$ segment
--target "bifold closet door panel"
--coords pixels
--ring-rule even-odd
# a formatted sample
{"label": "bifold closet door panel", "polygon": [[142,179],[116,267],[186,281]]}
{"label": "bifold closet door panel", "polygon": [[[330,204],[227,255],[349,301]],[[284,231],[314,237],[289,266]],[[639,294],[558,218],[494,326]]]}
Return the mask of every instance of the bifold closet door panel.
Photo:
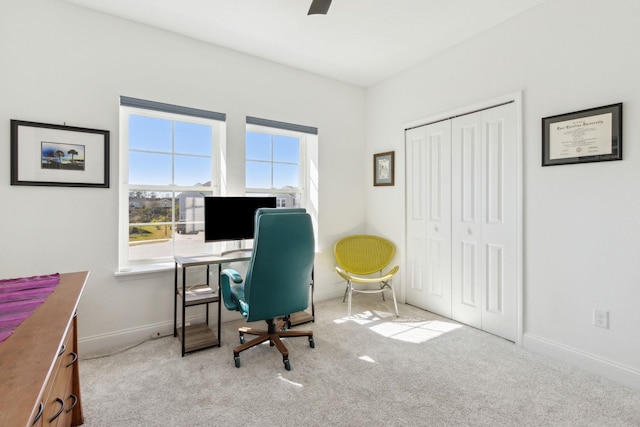
{"label": "bifold closet door panel", "polygon": [[452,246],[452,318],[468,325],[478,328],[482,328],[482,281],[483,271],[482,248],[482,172],[482,113],[473,113],[452,120],[452,232],[451,236]]}
{"label": "bifold closet door panel", "polygon": [[517,302],[516,298],[517,276],[516,243],[517,190],[516,169],[517,155],[516,146],[515,107],[512,103],[453,119],[452,132],[452,318],[464,323],[515,341],[517,330]]}
{"label": "bifold closet door panel", "polygon": [[482,161],[485,168],[482,184],[484,190],[482,207],[484,218],[482,228],[483,245],[482,316],[482,329],[515,342],[517,334],[517,209],[518,186],[517,173],[517,139],[515,106],[510,104],[486,110],[482,113],[483,131],[483,152]]}
{"label": "bifold closet door panel", "polygon": [[407,302],[446,317],[451,317],[451,129],[451,123],[447,120],[406,131],[407,187],[407,277]]}

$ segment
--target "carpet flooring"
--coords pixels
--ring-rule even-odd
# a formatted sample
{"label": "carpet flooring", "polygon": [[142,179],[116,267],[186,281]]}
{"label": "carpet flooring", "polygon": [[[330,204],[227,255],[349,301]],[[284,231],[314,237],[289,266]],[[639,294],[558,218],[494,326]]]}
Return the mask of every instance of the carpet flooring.
{"label": "carpet flooring", "polygon": [[526,426],[640,426],[640,392],[584,372],[568,365],[524,350],[503,339],[407,305],[399,304],[400,318],[395,318],[389,297],[384,303],[378,295],[354,295],[353,318],[346,318],[347,307],[340,298],[316,303],[316,321],[296,328],[314,330],[315,348],[310,348],[307,338],[284,339],[290,353],[291,371],[285,370],[280,353],[267,343],[242,353],[240,369],[234,366],[232,349],[238,342],[237,328],[247,324],[242,320],[222,324],[222,346],[181,356],[178,338],[168,337],[148,341],[105,357],[86,355],[80,362],[85,427],[153,426]]}

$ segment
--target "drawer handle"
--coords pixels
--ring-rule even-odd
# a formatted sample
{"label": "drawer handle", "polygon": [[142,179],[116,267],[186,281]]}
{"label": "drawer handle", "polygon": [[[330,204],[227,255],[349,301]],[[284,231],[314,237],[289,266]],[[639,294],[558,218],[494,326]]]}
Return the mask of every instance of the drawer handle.
{"label": "drawer handle", "polygon": [[58,357],[62,355],[62,353],[63,355],[66,349],[66,344],[63,344],[58,355]]}
{"label": "drawer handle", "polygon": [[78,354],[74,352],[69,353],[72,355],[73,355],[73,360],[66,365],[67,368],[74,364],[78,359]]}
{"label": "drawer handle", "polygon": [[39,419],[40,419],[43,414],[44,406],[43,402],[40,402],[38,412],[35,417],[33,422],[32,425],[35,425]]}
{"label": "drawer handle", "polygon": [[61,404],[60,408],[56,414],[49,420],[49,423],[52,423],[62,412],[64,408],[64,402],[62,399],[58,398],[55,399],[55,401]]}
{"label": "drawer handle", "polygon": [[69,397],[73,399],[73,403],[72,404],[65,412],[66,413],[68,413],[72,411],[75,407],[78,401],[78,397],[73,394],[72,393]]}

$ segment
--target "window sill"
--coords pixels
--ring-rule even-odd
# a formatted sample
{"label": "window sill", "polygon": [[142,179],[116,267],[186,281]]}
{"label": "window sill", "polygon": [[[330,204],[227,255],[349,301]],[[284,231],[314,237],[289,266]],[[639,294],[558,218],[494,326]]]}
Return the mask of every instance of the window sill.
{"label": "window sill", "polygon": [[123,277],[140,275],[155,274],[160,273],[173,272],[175,268],[175,264],[172,262],[168,262],[166,263],[162,263],[142,265],[136,265],[122,268],[118,271],[114,272],[114,276],[119,277]]}

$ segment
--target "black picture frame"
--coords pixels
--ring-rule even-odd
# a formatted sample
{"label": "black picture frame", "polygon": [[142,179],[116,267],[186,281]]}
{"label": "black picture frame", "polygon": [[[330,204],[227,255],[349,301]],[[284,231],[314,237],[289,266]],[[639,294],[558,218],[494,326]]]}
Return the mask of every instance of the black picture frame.
{"label": "black picture frame", "polygon": [[11,120],[11,185],[40,186],[84,187],[109,188],[109,151],[110,131],[18,120]]}
{"label": "black picture frame", "polygon": [[542,166],[547,166],[582,163],[622,160],[622,102],[609,105],[558,115],[542,118]]}
{"label": "black picture frame", "polygon": [[394,172],[395,168],[394,161],[394,150],[389,152],[378,153],[373,155],[373,172],[374,186],[394,186]]}

